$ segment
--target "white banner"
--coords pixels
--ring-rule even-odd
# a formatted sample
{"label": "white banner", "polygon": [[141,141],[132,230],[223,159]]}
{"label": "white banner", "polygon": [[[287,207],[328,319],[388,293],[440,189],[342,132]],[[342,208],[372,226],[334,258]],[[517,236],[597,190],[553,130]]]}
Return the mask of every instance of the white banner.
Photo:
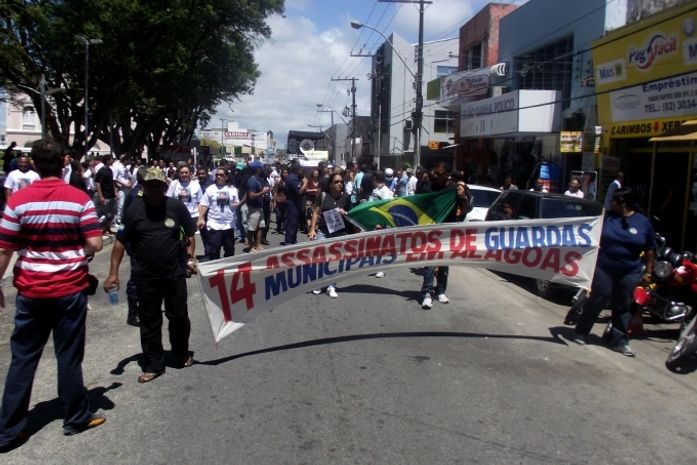
{"label": "white banner", "polygon": [[653,81],[611,92],[610,97],[613,122],[648,120],[659,118],[667,118],[686,117],[697,114],[697,71],[677,76]]}
{"label": "white banner", "polygon": [[545,279],[588,289],[592,281],[602,223],[602,217],[468,223],[451,223],[372,231],[320,241],[307,242],[199,264],[199,279],[202,296],[216,342],[241,327],[261,311],[268,310],[292,297],[354,276],[396,267],[433,266],[439,265],[480,267],[535,278]]}

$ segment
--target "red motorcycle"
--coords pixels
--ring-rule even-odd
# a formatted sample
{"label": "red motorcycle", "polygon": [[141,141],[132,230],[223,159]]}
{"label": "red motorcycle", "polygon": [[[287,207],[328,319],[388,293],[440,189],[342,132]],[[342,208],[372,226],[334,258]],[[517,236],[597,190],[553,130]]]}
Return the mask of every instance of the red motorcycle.
{"label": "red motorcycle", "polygon": [[690,252],[679,253],[674,251],[669,247],[659,247],[650,280],[637,286],[634,292],[634,301],[641,311],[646,311],[663,321],[668,322],[680,323],[680,333],[677,341],[666,361],[666,366],[672,370],[677,370],[682,362],[697,351],[697,309],[694,305],[697,295],[697,258]]}

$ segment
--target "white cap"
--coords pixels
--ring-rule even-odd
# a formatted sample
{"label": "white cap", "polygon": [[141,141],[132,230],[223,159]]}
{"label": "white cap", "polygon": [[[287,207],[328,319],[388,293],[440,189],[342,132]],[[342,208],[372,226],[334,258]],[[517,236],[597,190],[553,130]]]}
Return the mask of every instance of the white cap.
{"label": "white cap", "polygon": [[393,175],[393,170],[390,168],[386,168],[384,172],[385,176],[389,178],[391,178]]}

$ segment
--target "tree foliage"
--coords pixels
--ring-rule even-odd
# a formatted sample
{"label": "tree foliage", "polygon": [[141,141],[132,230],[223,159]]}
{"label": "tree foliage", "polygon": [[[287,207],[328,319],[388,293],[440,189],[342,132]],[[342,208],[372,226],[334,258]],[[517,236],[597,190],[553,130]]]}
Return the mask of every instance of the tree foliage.
{"label": "tree foliage", "polygon": [[[90,147],[99,139],[111,145],[117,153],[132,152],[147,146],[150,151],[156,151],[158,146],[189,142],[198,123],[207,122],[215,106],[252,92],[259,73],[254,58],[254,47],[272,33],[265,21],[269,15],[283,12],[283,0],[0,0],[0,84],[11,92],[24,86],[36,89],[43,74],[49,88],[63,87],[65,91],[50,96],[46,117],[48,133],[80,154],[85,151],[84,111],[85,63],[86,48],[75,36],[101,39],[104,43],[89,46],[89,113],[90,137],[85,146]],[[38,112],[41,107],[41,96],[29,93]]]}

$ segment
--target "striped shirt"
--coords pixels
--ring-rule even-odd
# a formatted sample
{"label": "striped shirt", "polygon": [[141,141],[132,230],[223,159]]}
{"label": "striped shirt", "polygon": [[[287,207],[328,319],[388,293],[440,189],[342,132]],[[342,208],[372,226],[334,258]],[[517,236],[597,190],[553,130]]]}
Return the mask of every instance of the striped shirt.
{"label": "striped shirt", "polygon": [[83,246],[86,238],[101,235],[101,228],[98,222],[94,205],[85,193],[57,178],[52,178],[37,181],[16,193],[9,199],[0,224],[0,248],[18,251],[18,257],[14,269],[14,284],[20,294],[29,298],[56,298],[74,294],[88,288],[87,274],[88,268]]}

